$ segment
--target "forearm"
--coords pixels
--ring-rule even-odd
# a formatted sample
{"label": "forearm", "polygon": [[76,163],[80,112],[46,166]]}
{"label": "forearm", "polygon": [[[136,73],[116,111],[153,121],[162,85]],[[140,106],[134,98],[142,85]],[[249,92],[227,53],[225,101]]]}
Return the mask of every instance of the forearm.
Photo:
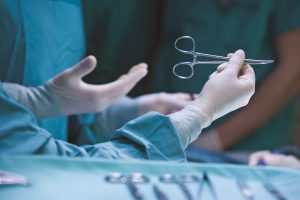
{"label": "forearm", "polygon": [[[287,66],[283,63],[279,66],[274,71],[261,85],[258,89],[253,97],[247,107],[243,108],[236,113],[225,123],[219,127],[218,127],[217,131],[222,142],[224,148],[228,148],[237,141],[244,137],[248,135],[254,130],[258,128],[263,124],[269,120],[285,106],[299,91],[299,70],[289,71]],[[228,133],[230,133],[230,137],[228,137]],[[300,66],[294,66],[296,67],[300,68]],[[292,62],[290,65],[294,65]]]}
{"label": "forearm", "polygon": [[10,83],[3,83],[3,88],[7,94],[9,94],[13,99],[33,112],[37,118],[43,118],[54,117],[63,115],[56,96],[52,91],[50,87],[46,85],[45,86],[33,87],[26,87],[18,84]]}
{"label": "forearm", "polygon": [[0,128],[0,154],[41,154],[65,156],[80,157],[100,157],[108,159],[146,159],[161,160],[184,161],[185,159],[182,147],[176,131],[173,126],[168,117],[155,113],[151,113],[128,123],[128,124],[117,131],[112,140],[106,143],[81,147],[59,140],[52,138],[51,134],[44,129],[39,128],[35,118],[29,110],[15,102],[12,98],[8,97],[2,90],[2,86],[0,83],[0,121],[2,122]]}
{"label": "forearm", "polygon": [[138,111],[138,104],[136,100],[129,97],[125,96],[116,101],[103,111],[98,113],[96,113],[94,122],[92,125],[92,129],[95,134],[95,138],[105,136],[105,138],[110,138],[115,131],[131,120],[135,119],[139,116]]}

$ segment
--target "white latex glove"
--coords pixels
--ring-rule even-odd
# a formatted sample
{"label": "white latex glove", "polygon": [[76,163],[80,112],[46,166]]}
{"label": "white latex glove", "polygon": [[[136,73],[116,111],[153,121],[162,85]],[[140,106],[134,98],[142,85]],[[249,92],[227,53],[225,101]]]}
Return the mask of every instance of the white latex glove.
{"label": "white latex glove", "polygon": [[166,115],[180,110],[190,103],[192,102],[193,98],[190,94],[182,93],[166,93],[163,92],[159,93],[147,94],[136,98],[136,99],[138,107],[138,114],[141,115],[147,113],[151,111],[155,111]]}
{"label": "white latex glove", "polygon": [[147,74],[147,65],[143,63],[137,65],[131,68],[129,72],[113,82],[107,84],[95,85],[88,84],[82,81],[82,78],[95,69],[96,65],[96,58],[93,56],[89,56],[76,65],[64,71],[57,76],[47,82],[46,85],[35,88],[29,88],[14,84],[4,84],[4,88],[7,93],[11,95],[14,99],[30,109],[35,113],[37,117],[55,117],[63,115],[82,114],[84,113],[97,112],[101,111],[117,99],[127,94],[136,84],[140,80]]}
{"label": "white latex glove", "polygon": [[267,165],[292,168],[300,169],[300,162],[297,158],[293,156],[289,156],[280,154],[273,154],[269,151],[258,151],[260,152],[256,152],[250,155],[249,160],[249,165],[254,166],[258,165],[261,161],[262,162]]}
{"label": "white latex glove", "polygon": [[212,121],[228,113],[248,104],[250,97],[254,94],[255,88],[255,75],[253,70],[250,65],[244,64],[245,54],[242,50],[239,50],[233,54],[228,63],[221,64],[216,72],[212,74],[200,93],[192,103],[180,111],[170,115],[170,117],[174,125],[177,130],[183,145],[185,147],[196,139],[199,135],[202,129],[210,125]]}

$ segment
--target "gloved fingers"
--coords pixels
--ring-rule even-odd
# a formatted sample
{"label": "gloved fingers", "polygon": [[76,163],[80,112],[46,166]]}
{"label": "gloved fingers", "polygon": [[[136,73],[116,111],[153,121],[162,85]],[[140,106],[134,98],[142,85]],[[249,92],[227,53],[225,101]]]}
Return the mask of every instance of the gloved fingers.
{"label": "gloved fingers", "polygon": [[237,50],[231,57],[228,63],[228,67],[225,69],[228,69],[232,70],[237,74],[238,74],[242,67],[244,63],[245,56],[245,52],[242,50]]}
{"label": "gloved fingers", "polygon": [[63,90],[67,88],[65,87],[78,87],[80,83],[81,84],[85,85],[81,79],[82,79],[82,77],[90,73],[96,67],[97,61],[95,57],[93,56],[88,56],[79,63],[74,66],[70,68],[65,70],[52,79],[48,80],[48,84],[58,89]]}
{"label": "gloved fingers", "polygon": [[199,94],[200,93],[196,94],[190,94],[190,99],[194,101],[197,97],[198,99]]}
{"label": "gloved fingers", "polygon": [[159,93],[156,93],[143,95],[137,98],[138,103],[139,107],[139,113],[142,114],[152,111],[160,112],[161,113],[166,115],[182,109],[193,101],[190,95],[191,94],[181,93],[168,93],[163,92]]}
{"label": "gloved fingers", "polygon": [[207,78],[210,79],[212,78],[217,74],[219,73],[216,71],[215,71]]}
{"label": "gloved fingers", "polygon": [[228,65],[228,62],[224,63],[218,66],[216,71],[219,73],[223,71]]}
{"label": "gloved fingers", "polygon": [[169,114],[178,111],[182,109],[189,104],[194,100],[193,96],[189,95],[191,94],[181,93],[176,93],[170,94],[166,93],[167,96],[164,101],[166,105],[166,106],[170,107],[170,109],[171,111],[167,113],[162,113],[165,114]]}
{"label": "gloved fingers", "polygon": [[241,81],[246,84],[250,86],[255,87],[255,79],[256,79],[254,70],[253,69],[249,64],[244,64],[240,72],[240,76],[237,78]]}
{"label": "gloved fingers", "polygon": [[256,166],[260,161],[264,161],[265,163],[264,158],[265,156],[272,153],[269,152],[271,151],[257,151],[259,152],[252,153],[249,157],[248,165],[249,164],[251,166]]}
{"label": "gloved fingers", "polygon": [[168,97],[171,98],[175,100],[175,101],[178,100],[187,101],[191,101],[192,99],[191,100],[191,95],[186,93],[165,93],[170,96]]}
{"label": "gloved fingers", "polygon": [[[162,107],[166,108],[164,112],[160,112],[163,114],[169,114],[173,112],[178,111],[182,109],[193,101],[190,94],[184,93],[167,93],[161,92],[163,93],[159,93],[158,99],[156,102],[157,105],[158,103],[158,107]],[[162,110],[164,110],[163,108]]]}
{"label": "gloved fingers", "polygon": [[117,80],[107,84],[97,86],[89,85],[89,86],[93,91],[94,92],[99,92],[99,98],[103,97],[103,88],[105,88],[106,96],[109,100],[112,100],[118,98],[127,94],[137,83],[139,81],[147,74],[147,64],[143,63],[139,63],[141,64],[136,65],[131,68],[127,74],[123,75],[117,79]]}
{"label": "gloved fingers", "polygon": [[148,67],[146,63],[141,63],[139,64],[134,66],[130,69],[128,73],[123,75],[118,78],[116,82],[123,83],[134,83],[134,85],[140,80],[147,74],[147,67]]}
{"label": "gloved fingers", "polygon": [[178,111],[182,109],[186,106],[190,104],[192,101],[190,97],[190,95],[188,99],[183,98],[185,99],[179,99],[181,98],[175,99],[171,102],[173,103],[172,108],[173,113],[174,111]]}
{"label": "gloved fingers", "polygon": [[218,66],[216,71],[215,71],[210,75],[208,79],[210,79],[217,74],[222,72],[227,66],[228,68],[228,62],[226,62]]}
{"label": "gloved fingers", "polygon": [[68,70],[68,76],[73,79],[79,79],[79,80],[83,78],[83,77],[87,75],[94,70],[97,64],[97,61],[95,57],[93,56],[89,56],[85,58],[81,61],[81,62],[77,64],[73,67]]}
{"label": "gloved fingers", "polygon": [[267,165],[278,166],[284,166],[285,155],[284,157],[284,155],[274,154],[266,154],[263,159],[264,161]]}
{"label": "gloved fingers", "polygon": [[227,57],[231,58],[233,54],[234,53],[229,53],[228,52]]}
{"label": "gloved fingers", "polygon": [[260,151],[250,155],[249,160],[249,165],[255,166],[256,165],[260,162],[263,161],[266,165],[277,166],[285,167],[300,168],[300,164],[299,160],[295,157],[294,156],[290,156],[279,154],[273,154],[269,151]]}

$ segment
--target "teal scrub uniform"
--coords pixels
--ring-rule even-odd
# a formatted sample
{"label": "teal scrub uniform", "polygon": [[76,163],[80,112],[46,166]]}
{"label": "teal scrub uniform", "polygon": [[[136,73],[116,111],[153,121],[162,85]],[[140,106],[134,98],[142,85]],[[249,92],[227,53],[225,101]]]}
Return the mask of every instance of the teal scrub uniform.
{"label": "teal scrub uniform", "polygon": [[[3,82],[12,82],[21,84],[27,86],[37,86],[42,84],[65,69],[77,63],[83,58],[85,50],[84,36],[82,19],[81,4],[80,0],[0,0],[0,80]],[[54,138],[65,140],[67,139],[67,117],[56,118],[43,120],[39,120],[39,125],[52,133]]]}
{"label": "teal scrub uniform", "polygon": [[33,114],[26,108],[17,103],[5,93],[0,82],[0,154],[4,155],[25,154],[41,154],[65,156],[76,157],[99,157],[109,159],[141,159],[158,160],[185,161],[185,155],[180,140],[172,123],[168,117],[157,113],[150,113],[130,122],[117,131],[110,142],[99,144],[79,147],[61,140],[54,139],[48,131],[39,127]]}
{"label": "teal scrub uniform", "polygon": [[[152,87],[153,91],[166,91],[171,92],[182,91],[194,93],[199,91],[199,90],[207,80],[208,76],[217,68],[213,66],[205,66],[201,65],[196,67],[195,76],[188,80],[180,80],[171,73],[172,66],[176,63],[190,59],[170,47],[172,46],[176,38],[182,35],[189,35],[195,38],[198,52],[210,53],[220,55],[225,55],[229,52],[233,52],[238,49],[244,49],[248,58],[263,59],[273,59],[277,60],[275,49],[275,38],[284,33],[292,30],[300,28],[300,1],[296,0],[236,0],[228,7],[222,7],[218,1],[210,1],[200,0],[196,1],[188,0],[165,0],[165,11],[162,20],[163,27],[162,32],[162,39],[164,43],[161,47],[158,56],[155,60],[153,75]],[[296,105],[295,100],[291,100],[279,113],[257,130],[247,137],[242,140],[233,147],[234,149],[247,150],[272,149],[277,148],[288,143],[291,139]],[[258,85],[271,73],[278,63],[276,61],[275,64],[266,66],[254,66]],[[230,115],[214,122],[214,127],[226,121]]]}
{"label": "teal scrub uniform", "polygon": [[[276,59],[274,65],[254,66],[257,79],[257,87],[270,74],[277,64],[277,58],[275,44],[275,39],[283,33],[300,28],[300,0],[233,0],[231,4],[225,6],[218,0],[211,1],[203,0],[168,0],[160,1],[161,5],[156,1],[144,3],[134,0],[130,0],[126,7],[119,7],[106,5],[105,10],[109,15],[101,16],[92,10],[85,9],[85,13],[92,11],[88,14],[84,14],[86,23],[88,47],[88,52],[94,53],[106,65],[105,78],[100,72],[91,76],[90,80],[94,81],[93,76],[108,80],[118,74],[129,69],[130,64],[140,58],[150,62],[150,77],[148,85],[148,92],[179,92],[198,93],[206,82],[210,74],[216,70],[216,66],[203,65],[195,66],[195,76],[188,80],[179,79],[173,75],[172,68],[176,63],[193,59],[175,50],[174,42],[179,36],[190,35],[196,40],[196,51],[220,55],[225,55],[238,49],[244,49],[248,58],[259,59]],[[246,150],[273,149],[290,142],[294,120],[296,101],[292,100],[274,117],[253,133],[236,144],[232,149]],[[99,31],[94,25],[99,23],[90,24],[96,20],[110,23],[109,27],[104,34],[98,34],[107,47],[113,44],[107,52],[94,37]],[[117,19],[127,19],[127,26],[118,26]],[[228,116],[214,122],[213,127],[225,122]],[[145,41],[155,42],[156,46],[147,46]],[[154,29],[158,32],[160,36],[151,36]],[[155,16],[161,10],[160,17]],[[139,31],[143,31],[138,35],[134,34]],[[137,57],[133,61],[132,54]],[[121,0],[114,2],[121,4]],[[98,10],[102,5],[97,5]],[[150,11],[154,17],[152,18]]]}
{"label": "teal scrub uniform", "polygon": [[[87,55],[95,55],[99,61],[99,68],[95,69],[93,73],[88,76],[85,80],[92,83],[107,83],[115,80],[120,76],[125,73],[134,65],[141,62],[146,62],[151,65],[151,58],[153,58],[159,36],[159,23],[158,23],[161,11],[159,8],[162,2],[161,0],[142,1],[138,0],[113,0],[115,1],[107,0],[90,0],[88,1],[82,0],[86,37]],[[132,97],[141,94],[147,87],[147,83],[149,76],[143,78],[130,94]]]}

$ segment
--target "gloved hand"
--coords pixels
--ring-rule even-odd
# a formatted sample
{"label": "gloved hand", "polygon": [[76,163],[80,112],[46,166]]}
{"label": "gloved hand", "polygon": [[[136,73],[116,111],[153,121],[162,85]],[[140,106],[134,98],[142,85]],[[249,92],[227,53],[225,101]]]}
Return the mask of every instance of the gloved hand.
{"label": "gloved hand", "polygon": [[249,165],[254,166],[258,165],[261,161],[262,162],[267,165],[283,167],[286,167],[300,169],[300,162],[297,158],[293,156],[289,156],[280,154],[273,154],[269,151],[259,151],[250,155],[249,160]]}
{"label": "gloved hand", "polygon": [[166,93],[162,92],[160,93],[156,93],[143,95],[135,99],[137,101],[138,109],[138,114],[141,115],[147,113],[151,111],[159,112],[159,113],[167,115],[180,110],[190,103],[192,102],[193,98],[190,94],[182,93]]}
{"label": "gloved hand", "polygon": [[5,91],[14,98],[14,99],[30,109],[35,113],[37,117],[54,117],[63,115],[82,114],[82,113],[97,112],[101,111],[114,101],[128,93],[136,84],[140,80],[147,74],[147,65],[143,63],[137,65],[131,68],[129,72],[113,82],[101,85],[91,85],[82,81],[82,78],[91,72],[96,66],[96,60],[94,56],[89,56],[76,65],[64,71],[57,76],[50,80],[43,86],[35,88],[29,88],[14,84],[4,84]]}
{"label": "gloved hand", "polygon": [[94,121],[90,124],[88,126],[93,134],[93,142],[90,137],[88,138],[85,137],[86,134],[80,134],[79,142],[82,144],[105,142],[109,140],[114,132],[128,122],[142,115],[152,111],[159,112],[163,114],[169,114],[182,109],[185,106],[192,101],[191,99],[191,95],[182,93],[176,93],[172,94],[166,93],[154,93],[152,94],[147,94],[136,98],[132,98],[125,96],[119,99],[114,102],[104,110],[96,114],[95,113]]}
{"label": "gloved hand", "polygon": [[217,71],[212,74],[200,93],[196,98],[194,102],[190,104],[180,111],[170,115],[170,118],[178,132],[184,148],[198,137],[202,129],[210,125],[212,121],[228,113],[246,105],[249,101],[255,90],[255,75],[253,70],[250,65],[244,64],[245,54],[242,50],[237,50],[231,57],[228,63],[224,63],[218,67]]}

